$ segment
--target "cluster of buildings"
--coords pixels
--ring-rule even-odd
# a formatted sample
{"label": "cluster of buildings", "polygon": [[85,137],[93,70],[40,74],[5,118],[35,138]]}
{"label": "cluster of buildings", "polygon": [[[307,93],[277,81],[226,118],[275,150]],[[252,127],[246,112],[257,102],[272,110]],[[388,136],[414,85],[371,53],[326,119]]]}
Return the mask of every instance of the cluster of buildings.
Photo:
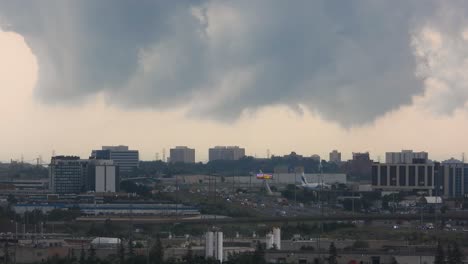
{"label": "cluster of buildings", "polygon": [[371,180],[372,188],[376,190],[389,191],[423,192],[433,196],[442,196],[448,198],[460,198],[465,197],[468,193],[468,164],[463,161],[457,160],[452,158],[441,162],[431,161],[428,156],[428,152],[414,152],[410,150],[404,150],[400,152],[387,152],[385,163],[372,163]]}
{"label": "cluster of buildings", "polygon": [[[208,152],[209,156],[209,161],[222,160],[238,160],[245,157],[245,149],[238,146],[216,146],[212,148],[209,148]],[[195,163],[195,149],[190,148],[185,146],[177,146],[177,147],[170,149],[170,156],[168,161],[174,163]]]}
{"label": "cluster of buildings", "polygon": [[49,187],[52,192],[59,194],[68,194],[88,192],[118,192],[120,183],[120,175],[131,172],[137,168],[139,163],[139,152],[136,150],[129,150],[128,146],[103,146],[101,150],[93,150],[88,159],[82,159],[77,156],[53,156],[49,165]]}

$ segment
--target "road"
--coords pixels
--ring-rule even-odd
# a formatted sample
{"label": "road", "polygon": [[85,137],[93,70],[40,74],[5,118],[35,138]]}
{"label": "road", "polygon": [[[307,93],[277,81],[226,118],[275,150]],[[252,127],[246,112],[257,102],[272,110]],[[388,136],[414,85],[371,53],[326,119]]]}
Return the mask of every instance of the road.
{"label": "road", "polygon": [[[230,218],[194,218],[172,217],[167,217],[163,218],[159,217],[147,217],[143,216],[125,217],[100,216],[86,217],[81,217],[77,218],[77,221],[89,222],[90,221],[104,221],[107,219],[118,222],[127,222],[131,221],[135,223],[157,223],[164,224],[183,223],[202,224],[247,223],[298,222],[321,221],[345,221],[362,220],[366,221],[379,220],[393,220],[398,221],[421,220],[421,214],[339,214],[335,214],[333,215],[327,215],[297,216],[293,217],[289,216],[281,217],[252,217]],[[438,220],[468,220],[468,212],[459,213],[455,212],[450,213],[436,215]],[[432,222],[435,220],[435,215],[423,214],[422,218],[427,221]]]}

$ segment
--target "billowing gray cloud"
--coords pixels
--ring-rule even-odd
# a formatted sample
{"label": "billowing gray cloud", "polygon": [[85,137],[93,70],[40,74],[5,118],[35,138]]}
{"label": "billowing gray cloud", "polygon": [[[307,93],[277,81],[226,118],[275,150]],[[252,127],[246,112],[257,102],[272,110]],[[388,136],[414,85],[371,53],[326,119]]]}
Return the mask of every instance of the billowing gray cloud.
{"label": "billowing gray cloud", "polygon": [[[0,1],[0,28],[22,34],[39,61],[39,79],[36,90],[37,97],[46,102],[59,103],[79,102],[87,97],[102,93],[108,102],[123,107],[145,107],[164,109],[186,106],[189,115],[226,120],[236,119],[245,109],[250,111],[270,105],[304,106],[326,118],[347,126],[370,121],[391,110],[411,102],[413,96],[424,92],[423,76],[415,74],[417,68],[412,41],[413,32],[427,24],[440,6],[428,1],[379,1],[369,0],[347,1],[248,1],[154,1],[94,0],[72,1]],[[450,2],[459,6],[463,2]]]}

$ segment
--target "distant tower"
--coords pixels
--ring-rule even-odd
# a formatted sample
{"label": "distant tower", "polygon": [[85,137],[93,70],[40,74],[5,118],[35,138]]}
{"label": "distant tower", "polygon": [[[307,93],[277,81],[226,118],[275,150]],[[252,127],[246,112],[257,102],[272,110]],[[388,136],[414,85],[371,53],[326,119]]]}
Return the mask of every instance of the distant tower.
{"label": "distant tower", "polygon": [[267,159],[270,159],[270,149],[267,149]]}
{"label": "distant tower", "polygon": [[165,162],[166,160],[166,150],[167,149],[163,148],[162,153],[162,161]]}
{"label": "distant tower", "polygon": [[55,157],[56,155],[56,154],[55,150],[52,150],[52,157]]}
{"label": "distant tower", "polygon": [[24,162],[24,157],[22,153],[21,155],[21,164],[25,163]]}
{"label": "distant tower", "polygon": [[156,153],[155,156],[155,160],[157,161],[161,160],[159,158],[159,153]]}
{"label": "distant tower", "polygon": [[465,154],[463,151],[462,156],[462,162],[465,163]]}

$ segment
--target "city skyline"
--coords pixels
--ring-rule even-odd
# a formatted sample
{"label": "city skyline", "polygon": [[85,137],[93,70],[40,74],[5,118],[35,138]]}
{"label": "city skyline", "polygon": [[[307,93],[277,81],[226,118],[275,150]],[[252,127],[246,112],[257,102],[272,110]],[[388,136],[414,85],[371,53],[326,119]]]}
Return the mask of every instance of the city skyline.
{"label": "city skyline", "polygon": [[[53,150],[58,154],[89,155],[89,150],[104,145],[128,145],[140,151],[142,160],[153,160],[157,152],[179,145],[186,145],[198,150],[197,161],[208,160],[208,148],[217,145],[236,145],[245,147],[248,155],[264,157],[269,148],[271,155],[284,155],[294,151],[306,155],[319,154],[323,159],[334,148],[343,153],[343,159],[349,159],[352,153],[369,151],[374,159],[388,151],[410,149],[427,151],[436,160],[461,157],[461,153],[468,152],[468,141],[463,140],[468,130],[468,114],[464,57],[468,52],[464,47],[468,38],[468,24],[464,17],[465,5],[459,2],[429,2],[422,11],[416,3],[370,4],[365,1],[350,3],[350,7],[368,11],[363,19],[373,19],[376,28],[391,22],[403,6],[409,11],[399,23],[400,29],[382,27],[382,36],[367,28],[346,28],[345,25],[362,22],[359,17],[338,15],[343,11],[340,5],[331,4],[326,8],[305,2],[290,7],[292,12],[316,6],[325,14],[324,23],[334,25],[338,32],[314,27],[302,40],[312,46],[298,44],[300,53],[291,53],[291,58],[279,57],[275,53],[289,54],[287,44],[272,50],[259,51],[255,41],[258,32],[265,32],[265,38],[281,43],[282,35],[266,25],[259,29],[246,3],[233,4],[208,2],[199,5],[163,7],[180,19],[180,24],[170,20],[172,27],[165,29],[155,29],[155,33],[170,32],[161,39],[141,40],[140,36],[126,46],[115,43],[116,51],[138,50],[128,62],[135,70],[113,69],[109,54],[103,54],[103,65],[92,59],[105,51],[106,46],[113,43],[114,35],[100,35],[96,50],[81,50],[72,43],[88,44],[93,25],[85,25],[76,36],[65,33],[90,16],[85,5],[72,8],[67,3],[57,6],[76,15],[76,22],[55,14],[59,12],[44,2],[35,4],[50,16],[19,8],[8,2],[0,1],[0,88],[2,92],[0,99],[3,126],[0,132],[0,160],[6,162],[12,159],[34,160],[40,155],[47,161]],[[173,82],[160,72],[167,66],[182,77],[188,72],[169,62],[188,54],[194,54],[193,45],[207,52],[188,62],[187,69],[196,69],[194,61],[213,62],[211,66],[201,65],[200,79],[190,75],[180,79],[184,82]],[[294,27],[275,11],[285,7],[277,3],[267,6],[257,3],[263,12],[256,14],[269,21],[284,24],[286,32]],[[302,70],[297,65],[324,52],[330,57],[321,68],[314,64],[305,64]],[[198,31],[190,26],[193,21],[206,27],[206,38],[198,39],[193,34]],[[324,36],[325,43],[332,44],[342,37],[343,46],[318,45],[314,40],[315,33]],[[223,43],[232,43],[232,37],[221,34],[228,29],[237,34],[235,40],[240,46],[221,48]],[[293,21],[305,26],[314,24],[308,15],[298,15]],[[359,43],[364,47],[382,46],[388,53],[357,48],[351,43]],[[251,54],[256,62],[266,65],[263,73],[243,54]],[[158,73],[158,80],[149,79],[140,69],[143,65],[149,73]],[[385,44],[386,35],[392,36],[391,44],[398,48],[396,52]],[[133,26],[141,21],[130,17],[123,22]],[[163,51],[170,55],[161,57],[165,64],[157,64],[157,56]],[[59,40],[61,49],[53,49],[54,40],[53,35]],[[118,12],[122,6],[115,3],[109,12]],[[291,31],[290,40],[296,40],[302,35]],[[168,43],[184,43],[188,46],[175,45],[173,51]],[[21,27],[41,24],[43,29]],[[101,77],[97,83],[93,81],[94,72]],[[135,13],[142,12],[143,6],[135,6]],[[119,88],[117,80],[129,85]],[[183,89],[177,99],[172,93]],[[126,57],[119,58],[119,63],[125,65]],[[380,19],[369,14],[385,14]],[[210,58],[214,54],[219,54],[220,58]],[[233,65],[226,65],[224,61],[232,61]],[[350,65],[349,61],[363,62]],[[225,52],[231,57],[221,56]],[[315,74],[331,81],[323,80]]]}

